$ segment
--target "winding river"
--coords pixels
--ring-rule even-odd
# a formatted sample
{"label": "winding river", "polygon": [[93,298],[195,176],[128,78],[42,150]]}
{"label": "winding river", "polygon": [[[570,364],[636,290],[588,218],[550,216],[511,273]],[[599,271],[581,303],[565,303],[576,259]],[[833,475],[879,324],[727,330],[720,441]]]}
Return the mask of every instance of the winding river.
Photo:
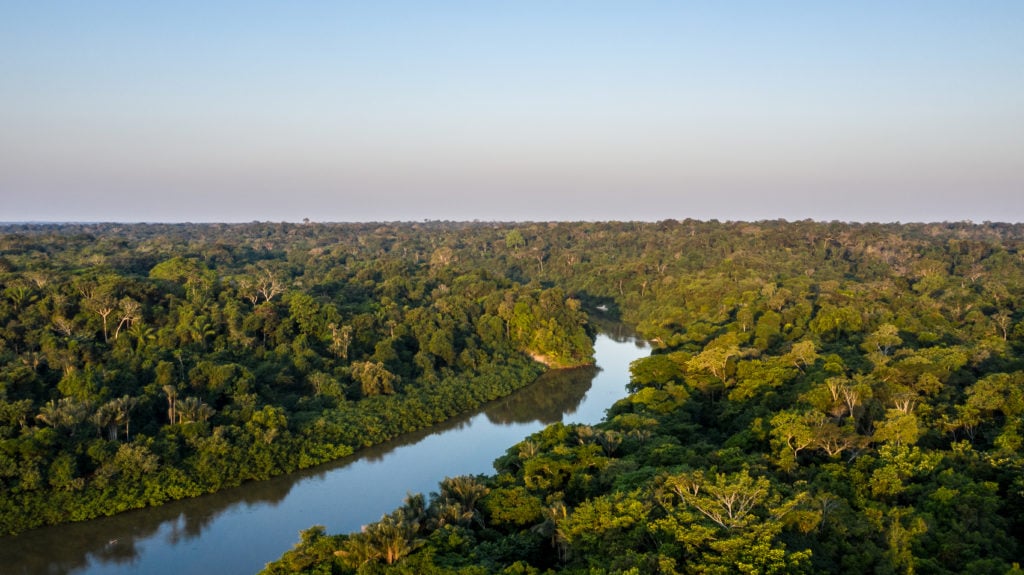
{"label": "winding river", "polygon": [[253,574],[297,542],[299,531],[320,523],[331,533],[354,531],[399,506],[407,493],[436,491],[438,482],[446,476],[493,473],[492,461],[526,436],[554,422],[598,423],[615,400],[625,396],[629,362],[648,354],[646,346],[628,335],[605,333],[598,336],[595,345],[597,367],[549,372],[518,393],[485,406],[482,410],[319,467],[209,495],[90,521],[39,529],[12,537],[0,538],[0,572],[16,574],[97,574],[120,573],[172,574]]}

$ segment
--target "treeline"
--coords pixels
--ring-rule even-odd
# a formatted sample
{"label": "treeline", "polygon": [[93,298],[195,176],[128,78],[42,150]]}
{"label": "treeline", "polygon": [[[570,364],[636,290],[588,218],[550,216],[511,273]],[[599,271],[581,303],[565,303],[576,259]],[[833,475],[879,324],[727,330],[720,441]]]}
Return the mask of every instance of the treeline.
{"label": "treeline", "polygon": [[[531,382],[547,366],[560,367],[592,363],[592,337],[579,301],[557,287],[519,281],[463,265],[436,248],[430,255],[374,249],[361,228],[253,224],[242,226],[10,226],[0,229],[0,534],[48,524],[86,519],[200,494],[322,463],[464,412]],[[440,238],[438,230],[402,229],[425,249]]]}
{"label": "treeline", "polygon": [[447,479],[430,498],[411,496],[403,506],[358,533],[330,535],[315,527],[303,532],[299,543],[264,572],[355,573],[721,573],[838,572],[1019,573],[1024,544],[1024,322],[1024,226],[996,224],[871,225],[803,222],[717,223],[667,221],[656,224],[533,224],[499,228],[506,241],[489,253],[468,239],[453,255],[495,273],[556,283],[629,320],[657,346],[655,354],[632,364],[631,395],[617,404],[597,427],[554,425],[514,446],[495,462],[495,476]]}

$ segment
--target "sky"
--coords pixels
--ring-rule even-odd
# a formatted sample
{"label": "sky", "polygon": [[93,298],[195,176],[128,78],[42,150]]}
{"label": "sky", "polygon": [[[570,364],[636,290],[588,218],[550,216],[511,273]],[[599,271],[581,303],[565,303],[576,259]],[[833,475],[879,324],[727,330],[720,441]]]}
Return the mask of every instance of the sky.
{"label": "sky", "polygon": [[158,222],[516,220],[804,219],[854,221],[1024,221],[1024,3],[1019,0],[701,1],[520,0],[516,1],[276,1],[0,0],[0,221],[79,221]]}

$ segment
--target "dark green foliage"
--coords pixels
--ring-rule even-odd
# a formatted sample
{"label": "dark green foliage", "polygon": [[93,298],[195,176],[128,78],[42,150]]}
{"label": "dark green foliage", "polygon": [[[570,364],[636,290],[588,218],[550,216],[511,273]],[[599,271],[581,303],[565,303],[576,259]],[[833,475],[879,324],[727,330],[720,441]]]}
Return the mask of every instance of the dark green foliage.
{"label": "dark green foliage", "polygon": [[[457,536],[420,522],[419,547],[393,564],[373,562],[374,573],[476,569],[488,573],[781,573],[840,572],[1017,573],[1024,548],[1024,393],[1021,339],[1024,309],[1024,228],[1019,225],[922,224],[894,225],[798,222],[704,223],[689,221],[652,224],[589,223],[497,226],[488,242],[482,229],[466,228],[445,260],[473,263],[498,275],[549,282],[580,294],[580,299],[632,323],[657,346],[653,356],[632,365],[631,396],[617,403],[604,424],[592,427],[553,425],[516,445],[494,463],[499,474],[480,480],[490,491],[479,503],[484,522],[461,525]],[[474,325],[483,340],[498,339],[502,328],[516,330],[526,306],[509,305]],[[353,567],[335,560],[332,567],[348,574]]]}
{"label": "dark green foliage", "polygon": [[531,355],[558,367],[592,362],[592,343],[579,302],[558,288],[524,285],[446,258],[423,258],[426,248],[443,237],[439,230],[400,226],[392,229],[360,226],[304,227],[253,224],[238,226],[13,226],[0,231],[0,376],[0,534],[47,524],[94,517],[192,496],[322,463],[404,433],[438,423],[526,385],[544,369]]}

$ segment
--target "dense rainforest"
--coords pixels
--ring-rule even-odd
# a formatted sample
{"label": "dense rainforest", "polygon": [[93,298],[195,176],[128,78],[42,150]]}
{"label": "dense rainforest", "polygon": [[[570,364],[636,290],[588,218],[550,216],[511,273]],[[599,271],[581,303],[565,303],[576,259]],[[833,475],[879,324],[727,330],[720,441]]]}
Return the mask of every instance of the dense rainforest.
{"label": "dense rainforest", "polygon": [[[530,383],[543,369],[592,363],[592,337],[579,301],[561,290],[457,265],[443,230],[261,225],[240,226],[7,226],[0,233],[0,535],[52,523],[80,520],[197,495],[337,459],[363,447],[445,420]],[[395,232],[409,234],[402,248],[388,249]]]}
{"label": "dense rainforest", "polygon": [[447,478],[432,495],[413,494],[398,508],[356,534],[330,534],[314,526],[266,573],[734,573],[827,572],[1018,573],[1024,550],[1024,364],[1024,224],[854,224],[834,222],[706,222],[643,222],[161,225],[5,225],[0,236],[0,532],[95,516],[210,491],[324,461],[446,417],[526,384],[543,368],[585,364],[591,356],[592,316],[625,321],[656,346],[653,355],[632,364],[631,395],[614,406],[600,426],[553,425],[507,450],[491,476]]}
{"label": "dense rainforest", "polygon": [[513,446],[495,462],[495,475],[447,478],[432,495],[411,494],[402,505],[356,534],[329,534],[316,525],[303,532],[295,548],[265,568],[266,573],[538,574],[543,573],[1019,573],[1024,550],[1024,363],[1020,360],[1024,337],[1024,225],[965,223],[892,225],[801,222],[722,223],[668,220],[660,223],[574,223],[464,227],[451,246],[453,261],[505,277],[563,287],[586,304],[628,321],[657,346],[653,354],[631,365],[630,396],[615,405],[600,426],[553,425]]}

